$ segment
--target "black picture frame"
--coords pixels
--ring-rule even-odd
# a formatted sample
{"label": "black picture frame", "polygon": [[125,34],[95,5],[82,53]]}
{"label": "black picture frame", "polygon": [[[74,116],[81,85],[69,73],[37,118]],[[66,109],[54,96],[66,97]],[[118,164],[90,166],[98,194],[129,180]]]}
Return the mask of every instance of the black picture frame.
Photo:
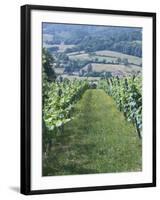
{"label": "black picture frame", "polygon": [[[132,188],[149,187],[156,187],[156,13],[144,12],[127,11],[115,10],[104,10],[100,9],[80,8],[64,7],[37,5],[25,5],[21,7],[21,181],[20,185],[21,189],[21,193],[27,195],[41,194],[58,193],[72,192],[89,191],[101,190],[122,189]],[[152,62],[153,72],[152,76],[153,78],[153,98],[152,96],[153,104],[152,106],[153,110],[153,130],[152,134],[153,140],[152,147],[153,145],[152,154],[152,170],[152,183],[145,183],[118,185],[98,186],[92,187],[66,188],[43,190],[31,190],[31,83],[31,22],[31,10],[59,11],[70,12],[87,13],[98,14],[96,13],[111,15],[136,16],[151,17],[153,23],[152,30],[153,36],[152,41],[153,55],[153,64]]]}

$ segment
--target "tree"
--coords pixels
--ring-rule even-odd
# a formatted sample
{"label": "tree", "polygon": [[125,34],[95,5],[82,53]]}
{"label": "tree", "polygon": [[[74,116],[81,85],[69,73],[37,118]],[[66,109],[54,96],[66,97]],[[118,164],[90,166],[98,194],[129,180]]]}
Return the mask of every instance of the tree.
{"label": "tree", "polygon": [[127,58],[124,58],[123,61],[123,62],[126,67],[129,63]]}
{"label": "tree", "polygon": [[88,72],[92,72],[92,64],[88,64],[87,70]]}
{"label": "tree", "polygon": [[52,53],[52,52],[56,52],[60,49],[59,48],[58,46],[54,46],[49,48],[48,47],[48,51]]}
{"label": "tree", "polygon": [[42,52],[42,60],[43,70],[46,75],[47,82],[48,81],[52,81],[56,79],[56,75],[54,70],[53,68],[53,64],[54,60],[52,56],[45,47],[44,49],[43,47]]}
{"label": "tree", "polygon": [[89,57],[97,56],[96,55],[96,53],[94,52],[89,52]]}
{"label": "tree", "polygon": [[122,59],[118,57],[117,59],[117,63],[119,64],[123,61],[120,60]]}
{"label": "tree", "polygon": [[86,70],[82,69],[79,74],[79,76],[84,76],[85,72],[85,71]]}
{"label": "tree", "polygon": [[106,59],[103,59],[102,63],[103,61],[104,65],[106,63]]}

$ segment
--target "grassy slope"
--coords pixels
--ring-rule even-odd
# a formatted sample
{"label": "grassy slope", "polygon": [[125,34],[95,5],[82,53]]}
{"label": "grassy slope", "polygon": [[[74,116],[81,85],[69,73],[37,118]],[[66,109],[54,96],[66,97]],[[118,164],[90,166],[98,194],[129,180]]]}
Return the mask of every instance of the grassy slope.
{"label": "grassy slope", "polygon": [[64,52],[67,48],[71,48],[75,46],[76,45],[72,45],[58,44],[60,45],[56,44],[52,45],[48,44],[43,44],[44,47],[49,48],[54,47],[58,47],[59,48],[58,52]]}
{"label": "grassy slope", "polygon": [[127,58],[130,63],[138,64],[138,66],[141,62],[142,64],[142,58],[130,55],[124,54],[119,52],[104,50],[102,51],[97,51],[95,52],[97,56],[98,55],[112,57],[120,58],[122,59]]}
{"label": "grassy slope", "polygon": [[[127,74],[130,73],[139,71],[143,70],[141,69],[143,68],[133,65],[126,66],[122,64],[117,65],[119,64],[108,64],[96,63],[92,63],[92,70],[98,72],[104,72],[102,71],[109,72],[115,72],[120,71],[124,73],[124,74],[127,73]],[[85,67],[82,68],[85,70],[87,70],[88,66],[87,64]]]}
{"label": "grassy slope", "polygon": [[137,171],[141,170],[141,142],[138,138],[135,130],[131,123],[126,122],[122,114],[117,109],[111,97],[107,96],[104,91],[96,89],[97,90],[87,90],[80,101],[77,104],[73,115],[76,117],[70,123],[66,124],[63,135],[56,136],[54,144],[48,156],[48,159],[44,162],[43,175],[61,175],[76,174],[99,173],[116,172]]}
{"label": "grassy slope", "polygon": [[100,60],[104,60],[103,59],[107,60],[107,62],[109,62],[116,61],[118,57],[122,59],[127,58],[130,63],[133,63],[137,65],[138,63],[138,65],[142,63],[142,58],[141,58],[134,56],[121,53],[113,51],[103,50],[104,51],[99,51],[93,52],[97,55],[91,56],[87,53],[83,53],[77,54],[77,51],[76,53],[75,51],[76,55],[73,54],[75,53],[69,54],[68,55],[70,59],[74,59],[77,60],[77,59],[81,60],[92,59],[90,60],[97,58]]}

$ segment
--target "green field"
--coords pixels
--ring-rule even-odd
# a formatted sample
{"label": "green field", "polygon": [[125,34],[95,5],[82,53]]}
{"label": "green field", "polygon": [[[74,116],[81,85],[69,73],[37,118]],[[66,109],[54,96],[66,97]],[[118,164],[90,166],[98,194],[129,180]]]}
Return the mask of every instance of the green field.
{"label": "green field", "polygon": [[54,70],[56,74],[63,74],[64,72],[64,68],[55,68]]}
{"label": "green field", "polygon": [[[130,65],[126,66],[121,64],[117,65],[119,64],[106,64],[92,63],[92,70],[96,72],[122,72],[124,76],[125,75],[131,74],[133,73],[138,72],[140,71],[141,73],[142,68],[134,65]],[[82,69],[87,70],[87,65]]]}
{"label": "green field", "polygon": [[52,41],[53,39],[53,35],[51,34],[43,34],[43,37],[44,45],[46,41]]}
{"label": "green field", "polygon": [[78,53],[80,54],[76,53],[75,54],[73,53],[71,54],[69,54],[69,58],[75,60],[87,60],[91,59],[91,55],[90,57],[88,53]]}
{"label": "green field", "polygon": [[60,48],[59,49],[58,52],[64,52],[67,48],[71,48],[75,46],[76,45],[66,45],[62,43],[58,45],[56,44],[53,45],[47,44],[42,45],[47,48],[56,47]]}
{"label": "green field", "polygon": [[77,54],[69,54],[69,58],[73,60],[81,60],[79,61],[86,60],[95,61],[95,59],[98,59],[99,62],[101,62],[105,60],[107,62],[116,62],[117,58],[115,57],[102,56],[98,55],[92,55],[94,56],[87,54],[89,53],[79,53],[81,54],[75,53]]}
{"label": "green field", "polygon": [[109,51],[105,50],[106,51],[97,51],[92,53],[94,54],[85,53],[81,53],[77,54],[79,53],[77,52],[70,54],[68,54],[68,55],[70,59],[79,60],[89,60],[94,61],[97,57],[98,61],[102,61],[105,60],[107,62],[116,62],[117,60],[117,58],[126,59],[124,58],[128,59],[128,62],[133,64],[136,65],[141,65],[142,61],[142,58],[141,58],[134,56],[128,55],[121,53],[113,51]]}
{"label": "green field", "polygon": [[88,89],[83,95],[80,101],[76,105],[73,114],[74,118],[64,126],[64,134],[56,135],[54,138],[53,146],[47,155],[43,156],[43,176],[61,175],[78,174],[104,173],[142,171],[142,151],[141,153],[142,146],[135,129],[133,125],[125,120],[123,114],[117,110],[115,103],[112,98],[107,95],[103,90],[95,89]]}
{"label": "green field", "polygon": [[81,77],[77,75],[74,75],[62,74],[61,77],[66,78],[70,80],[76,80],[74,79],[81,80],[90,80],[88,81],[100,80],[100,77]]}
{"label": "green field", "polygon": [[106,56],[114,59],[115,58],[120,58],[122,59],[127,58],[130,64],[131,63],[136,65],[140,65],[142,62],[142,58],[138,57],[125,54],[117,52],[105,50],[103,51],[98,51],[94,52],[97,54],[95,55]]}

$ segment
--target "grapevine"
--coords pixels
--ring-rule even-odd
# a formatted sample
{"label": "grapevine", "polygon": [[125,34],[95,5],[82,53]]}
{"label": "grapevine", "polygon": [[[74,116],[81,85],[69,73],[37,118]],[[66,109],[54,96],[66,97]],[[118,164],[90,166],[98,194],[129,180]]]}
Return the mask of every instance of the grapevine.
{"label": "grapevine", "polygon": [[[43,93],[45,96],[43,100],[43,137],[44,145],[51,143],[52,140],[57,132],[63,133],[64,124],[65,124],[70,121],[73,117],[71,117],[71,112],[74,108],[74,104],[80,99],[82,95],[88,87],[88,83],[87,81],[75,80],[71,81],[68,80],[61,82],[46,82],[45,85]],[[48,147],[44,147],[45,149]]]}
{"label": "grapevine", "polygon": [[128,77],[120,79],[119,77],[116,77],[104,80],[100,80],[98,86],[98,88],[105,90],[105,92],[109,95],[113,97],[119,110],[123,112],[125,117],[127,120],[132,122],[135,126],[139,137],[141,138],[142,136],[142,81],[141,77],[137,77],[133,76],[134,77]]}

